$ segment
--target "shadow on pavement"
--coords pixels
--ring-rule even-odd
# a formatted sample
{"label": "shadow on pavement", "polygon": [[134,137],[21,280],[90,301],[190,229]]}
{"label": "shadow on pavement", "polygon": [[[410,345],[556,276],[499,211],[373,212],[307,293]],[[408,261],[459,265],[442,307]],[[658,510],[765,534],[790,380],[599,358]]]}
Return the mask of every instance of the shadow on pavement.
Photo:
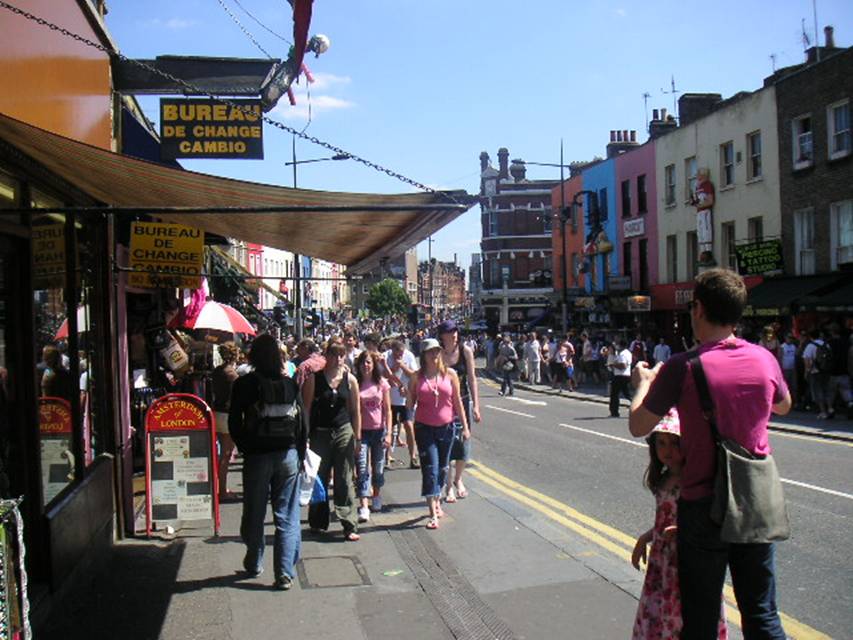
{"label": "shadow on pavement", "polygon": [[35,630],[35,636],[41,640],[66,640],[102,638],[117,638],[116,630],[121,629],[121,637],[126,640],[159,638],[176,584],[176,579],[186,546],[183,541],[177,540],[166,546],[153,545],[149,542],[120,544],[114,546],[106,570],[92,575],[88,587],[84,584],[53,608],[43,627]]}

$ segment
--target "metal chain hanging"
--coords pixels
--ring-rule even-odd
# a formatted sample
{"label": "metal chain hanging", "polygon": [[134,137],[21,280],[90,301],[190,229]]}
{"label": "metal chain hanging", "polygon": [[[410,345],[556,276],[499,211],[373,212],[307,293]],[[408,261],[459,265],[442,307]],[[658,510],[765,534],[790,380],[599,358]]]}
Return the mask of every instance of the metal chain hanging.
{"label": "metal chain hanging", "polygon": [[[99,50],[113,57],[146,70],[172,82],[183,88],[187,95],[202,95],[254,116],[256,112],[229,99],[214,95],[179,78],[143,62],[129,58],[123,54],[66,29],[8,3],[4,0],[0,0],[0,7],[8,10],[13,13],[88,46]],[[336,154],[345,155],[350,159],[416,188],[422,191],[441,196],[453,204],[462,204],[449,193],[437,190],[397,172],[329,143],[265,116],[261,116],[262,120],[268,124]]]}

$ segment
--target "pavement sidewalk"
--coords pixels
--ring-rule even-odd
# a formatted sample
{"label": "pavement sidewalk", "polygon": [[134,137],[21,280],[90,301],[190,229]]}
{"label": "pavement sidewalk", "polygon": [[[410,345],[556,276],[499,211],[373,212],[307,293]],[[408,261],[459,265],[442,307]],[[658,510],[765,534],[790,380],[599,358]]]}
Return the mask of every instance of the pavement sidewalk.
{"label": "pavement sidewalk", "polygon": [[[361,528],[361,542],[344,542],[339,524],[333,522],[328,534],[312,537],[303,521],[303,546],[296,584],[288,593],[272,590],[272,549],[268,546],[262,576],[249,579],[241,569],[244,547],[238,537],[241,504],[222,504],[222,535],[214,537],[210,528],[184,529],[171,539],[134,539],[117,542],[105,572],[91,575],[88,584],[56,608],[36,636],[44,639],[109,638],[165,640],[304,637],[328,639],[506,639],[566,637],[595,639],[629,637],[643,576],[591,543],[517,503],[491,487],[470,477],[468,498],[446,507],[439,531],[425,530],[426,508],[420,497],[420,472],[405,465],[388,470],[383,495],[386,509]],[[239,463],[232,466],[230,488],[241,491]],[[268,513],[267,541],[272,542],[271,518]],[[405,451],[396,450],[407,464]]]}
{"label": "pavement sidewalk", "polygon": [[[818,420],[815,413],[800,411],[792,411],[786,416],[774,416],[769,425],[770,430],[842,440],[853,441],[853,421],[837,414],[835,418],[828,420]],[[573,392],[562,392],[545,384],[536,385],[514,379],[514,388],[546,395],[556,396],[609,405],[609,393],[606,385],[585,385]],[[485,362],[481,360],[478,364],[478,374],[499,383],[501,379],[499,374],[484,367]],[[630,406],[630,402],[622,397],[619,405],[627,410]]]}

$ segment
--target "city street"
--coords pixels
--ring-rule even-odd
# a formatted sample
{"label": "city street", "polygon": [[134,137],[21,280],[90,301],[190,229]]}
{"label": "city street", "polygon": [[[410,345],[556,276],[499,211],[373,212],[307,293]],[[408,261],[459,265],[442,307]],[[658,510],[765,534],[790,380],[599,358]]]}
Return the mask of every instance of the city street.
{"label": "city street", "polygon": [[[560,526],[575,528],[583,536],[599,544],[606,559],[627,564],[635,537],[654,522],[654,500],[641,483],[647,461],[646,444],[629,436],[626,419],[608,418],[607,405],[516,390],[515,397],[499,397],[496,383],[484,380],[481,384],[482,427],[475,428],[476,483],[469,483],[477,492],[485,487],[524,504]],[[797,637],[818,637],[800,624],[834,637],[848,637],[853,624],[853,564],[849,552],[850,519],[853,513],[853,442],[772,431],[771,441],[784,483],[792,528],[792,539],[777,545],[779,604],[788,633]],[[733,593],[727,589],[727,602],[733,602]],[[734,619],[732,606],[728,607],[729,619]]]}

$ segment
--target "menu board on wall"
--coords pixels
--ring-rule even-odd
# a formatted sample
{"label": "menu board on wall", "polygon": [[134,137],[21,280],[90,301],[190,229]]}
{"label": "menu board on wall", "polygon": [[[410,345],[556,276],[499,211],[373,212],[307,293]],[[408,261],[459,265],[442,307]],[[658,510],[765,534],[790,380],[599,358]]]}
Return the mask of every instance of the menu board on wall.
{"label": "menu board on wall", "polygon": [[146,416],[146,432],[147,454],[146,459],[148,534],[157,523],[172,524],[176,522],[213,519],[217,533],[219,526],[219,510],[216,481],[215,435],[211,411],[201,398],[187,394],[170,394],[153,402]]}
{"label": "menu board on wall", "polygon": [[51,397],[40,397],[39,402],[40,455],[42,478],[43,503],[47,504],[73,480],[75,467],[72,443],[72,417],[70,405],[66,399]]}

